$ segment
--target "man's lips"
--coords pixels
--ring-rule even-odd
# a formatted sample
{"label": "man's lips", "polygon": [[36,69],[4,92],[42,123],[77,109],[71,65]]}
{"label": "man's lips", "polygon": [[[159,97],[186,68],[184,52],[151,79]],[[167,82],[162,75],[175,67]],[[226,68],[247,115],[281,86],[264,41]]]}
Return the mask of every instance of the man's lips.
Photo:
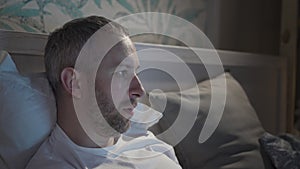
{"label": "man's lips", "polygon": [[130,106],[127,106],[121,110],[125,111],[124,112],[123,116],[124,116],[128,119],[130,119],[134,114],[133,110],[135,110],[133,109],[137,106],[137,102],[133,102]]}

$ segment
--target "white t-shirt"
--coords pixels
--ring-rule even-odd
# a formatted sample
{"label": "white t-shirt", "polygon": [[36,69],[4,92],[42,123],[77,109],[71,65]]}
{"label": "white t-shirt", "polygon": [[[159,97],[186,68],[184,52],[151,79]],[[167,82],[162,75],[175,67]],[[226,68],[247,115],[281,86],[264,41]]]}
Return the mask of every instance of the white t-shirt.
{"label": "white t-shirt", "polygon": [[146,136],[142,136],[129,140],[123,134],[115,145],[103,148],[87,148],[79,146],[72,142],[59,126],[57,124],[51,135],[41,146],[37,152],[33,157],[25,169],[164,169],[168,168],[173,169],[181,168],[175,155],[173,147],[157,139],[151,132],[147,132]]}

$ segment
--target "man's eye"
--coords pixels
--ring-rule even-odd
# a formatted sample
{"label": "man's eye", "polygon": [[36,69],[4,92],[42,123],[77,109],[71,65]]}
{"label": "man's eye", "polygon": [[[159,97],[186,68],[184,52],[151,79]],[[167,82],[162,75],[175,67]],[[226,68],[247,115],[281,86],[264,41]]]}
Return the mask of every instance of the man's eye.
{"label": "man's eye", "polygon": [[129,74],[127,70],[122,70],[124,71],[119,71],[115,72],[115,74],[117,77],[124,78],[128,76]]}

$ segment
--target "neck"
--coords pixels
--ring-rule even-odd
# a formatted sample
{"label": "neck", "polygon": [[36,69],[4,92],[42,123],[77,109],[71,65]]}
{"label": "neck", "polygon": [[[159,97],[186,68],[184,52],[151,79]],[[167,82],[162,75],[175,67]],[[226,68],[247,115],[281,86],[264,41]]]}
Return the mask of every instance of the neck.
{"label": "neck", "polygon": [[79,127],[77,124],[75,125],[68,123],[70,122],[66,122],[63,120],[58,120],[58,122],[57,122],[60,127],[65,133],[73,142],[79,146],[83,147],[94,148],[101,148],[114,145],[115,143],[115,139],[114,137],[104,138],[101,139],[101,143],[99,143],[99,140],[97,145],[86,133],[79,124]]}
{"label": "neck", "polygon": [[97,142],[98,144],[95,143],[86,133],[82,127],[78,119],[75,111],[73,107],[72,100],[66,101],[67,100],[58,99],[60,97],[57,97],[57,121],[58,124],[68,137],[76,144],[83,147],[94,148],[101,148],[114,145],[115,143],[115,138],[113,137],[104,137],[98,138]]}

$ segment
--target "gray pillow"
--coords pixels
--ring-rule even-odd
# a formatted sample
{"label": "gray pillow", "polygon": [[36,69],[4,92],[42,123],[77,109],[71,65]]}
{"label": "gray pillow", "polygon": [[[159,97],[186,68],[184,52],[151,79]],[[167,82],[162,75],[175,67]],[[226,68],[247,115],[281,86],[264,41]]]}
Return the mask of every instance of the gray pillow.
{"label": "gray pillow", "polygon": [[[203,143],[198,142],[199,135],[203,127],[207,116],[211,101],[211,84],[218,88],[222,87],[216,83],[210,83],[214,81],[217,82],[221,76],[216,77],[210,80],[204,81],[198,84],[199,92],[190,92],[197,88],[189,89],[188,93],[182,92],[153,93],[150,96],[151,104],[153,108],[163,112],[164,117],[159,122],[156,126],[154,126],[157,135],[157,131],[162,132],[168,129],[177,118],[180,107],[181,106],[186,116],[191,115],[191,106],[188,105],[180,106],[182,93],[185,95],[185,99],[190,99],[191,103],[195,104],[191,99],[200,96],[200,108],[198,112],[196,120],[192,128],[184,139],[174,147],[178,158],[184,169],[211,169],[230,168],[245,169],[249,168],[254,169],[273,168],[270,164],[269,159],[264,159],[261,154],[258,139],[263,135],[264,131],[254,109],[251,105],[244,91],[238,82],[228,73],[226,73],[227,95],[223,115],[219,124],[215,131],[207,141]],[[161,138],[170,143],[172,138],[176,137],[177,131],[172,131],[175,137],[167,137]],[[164,106],[160,105],[165,102],[165,98],[168,103]],[[221,98],[218,98],[220,103],[222,102]],[[161,107],[165,107],[163,111]]]}
{"label": "gray pillow", "polygon": [[50,86],[46,77],[42,74],[37,74],[33,76],[23,76],[18,72],[14,63],[10,56],[6,53],[5,57],[0,60],[0,138],[0,168],[3,169],[7,168],[14,169],[24,169],[30,159],[37,150],[46,137],[47,138],[56,121],[56,109],[54,97]]}

